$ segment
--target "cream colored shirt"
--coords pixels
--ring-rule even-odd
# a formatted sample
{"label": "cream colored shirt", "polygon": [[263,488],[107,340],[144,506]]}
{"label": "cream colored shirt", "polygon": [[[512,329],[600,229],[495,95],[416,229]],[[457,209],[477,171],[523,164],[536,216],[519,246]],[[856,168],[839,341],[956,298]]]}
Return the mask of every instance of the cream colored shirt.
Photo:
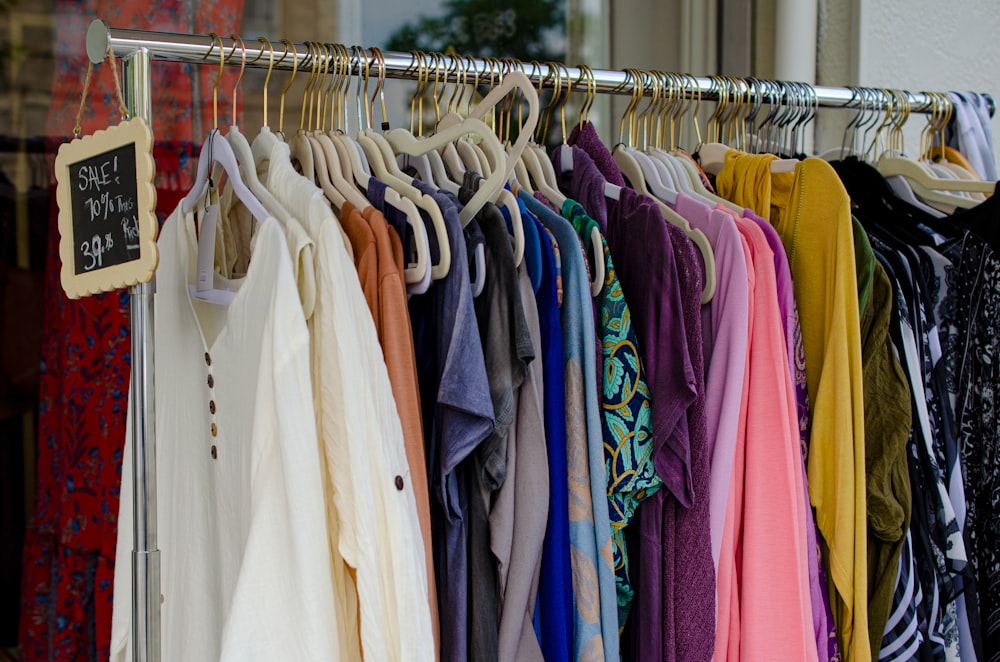
{"label": "cream colored shirt", "polygon": [[[273,152],[265,184],[295,217],[302,219],[316,246],[317,297],[312,322],[314,381],[317,387],[320,434],[333,502],[340,529],[336,542],[342,558],[356,573],[362,649],[367,660],[434,660],[434,653],[424,551],[400,422],[374,323],[360,287],[355,267],[345,248],[341,228],[321,190],[293,170],[287,156]],[[281,143],[274,150],[288,150]]]}
{"label": "cream colored shirt", "polygon": [[[187,285],[194,282],[196,245],[193,215],[177,211],[167,221],[160,235],[155,320],[155,413],[159,550],[161,557],[162,659],[188,662],[302,660],[325,662],[336,659],[337,631],[329,625],[341,619],[334,602],[328,550],[323,487],[309,372],[309,340],[283,235],[273,218],[266,219],[257,230],[247,278],[226,283],[238,292],[228,307],[191,300]],[[115,576],[111,653],[113,662],[131,661],[132,438],[128,434],[125,446]]]}

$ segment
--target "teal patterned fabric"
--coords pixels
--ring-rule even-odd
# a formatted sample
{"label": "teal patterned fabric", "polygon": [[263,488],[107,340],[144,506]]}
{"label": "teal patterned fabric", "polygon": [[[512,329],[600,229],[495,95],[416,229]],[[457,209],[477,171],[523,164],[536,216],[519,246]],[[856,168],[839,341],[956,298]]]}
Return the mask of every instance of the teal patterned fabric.
{"label": "teal patterned fabric", "polygon": [[[625,541],[625,528],[632,519],[638,505],[661,487],[662,482],[655,471],[652,459],[651,426],[651,400],[629,311],[603,235],[600,235],[605,272],[603,287],[594,302],[597,313],[597,337],[601,344],[603,370],[601,399],[605,462],[620,626],[624,625],[634,593],[628,574],[628,559]],[[570,221],[590,253],[592,230],[600,228],[577,201],[568,199],[563,207],[563,217]]]}

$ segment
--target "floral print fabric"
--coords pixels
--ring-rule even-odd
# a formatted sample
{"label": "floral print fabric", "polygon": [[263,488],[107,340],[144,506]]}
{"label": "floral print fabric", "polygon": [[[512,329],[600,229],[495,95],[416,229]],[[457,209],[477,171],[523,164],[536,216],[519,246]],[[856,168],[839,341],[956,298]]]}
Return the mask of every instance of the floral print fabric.
{"label": "floral print fabric", "polygon": [[[601,290],[595,298],[598,344],[601,348],[602,380],[601,398],[605,461],[620,625],[624,624],[635,593],[629,578],[625,531],[640,502],[660,489],[662,482],[655,471],[652,459],[650,394],[644,375],[630,312],[614,267],[605,238],[601,235],[601,253],[603,257],[605,275]],[[585,213],[583,206],[568,198],[562,212],[571,223],[589,250],[593,229],[598,229],[598,223]]]}

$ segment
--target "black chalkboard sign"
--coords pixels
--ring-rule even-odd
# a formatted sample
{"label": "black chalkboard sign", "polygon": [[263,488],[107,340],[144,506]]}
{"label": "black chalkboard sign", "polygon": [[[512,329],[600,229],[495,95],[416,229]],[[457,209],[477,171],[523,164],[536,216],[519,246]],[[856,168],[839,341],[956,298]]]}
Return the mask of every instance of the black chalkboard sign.
{"label": "black chalkboard sign", "polygon": [[137,189],[134,145],[126,145],[69,165],[71,190],[75,262],[75,273],[79,274],[140,259],[137,205]]}
{"label": "black chalkboard sign", "polygon": [[62,145],[56,160],[57,195],[60,211],[60,254],[63,261],[62,282],[68,296],[73,298],[147,281],[151,278],[158,260],[156,249],[155,193],[153,187],[152,134],[143,120],[133,119],[120,125]]}

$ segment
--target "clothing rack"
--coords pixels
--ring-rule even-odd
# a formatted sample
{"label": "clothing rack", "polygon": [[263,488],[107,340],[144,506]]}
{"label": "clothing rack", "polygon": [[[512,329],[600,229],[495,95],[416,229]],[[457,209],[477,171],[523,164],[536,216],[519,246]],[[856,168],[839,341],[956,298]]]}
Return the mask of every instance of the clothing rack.
{"label": "clothing rack", "polygon": [[[113,28],[99,21],[106,28],[88,31],[88,53],[94,62],[102,61],[109,45],[117,55],[126,56],[140,50],[148,50],[154,59],[195,64],[211,63],[208,54],[221,43],[228,63],[240,64],[245,49],[247,67],[267,68],[270,50],[254,37],[241,43],[233,38]],[[887,89],[868,89],[864,100],[857,88],[808,85],[806,89],[814,104],[820,107],[855,109],[882,109],[899,102]],[[497,72],[497,62],[479,58],[452,57],[445,55],[438,65],[442,82],[457,82],[460,75],[460,64],[472,75],[488,76]],[[581,67],[569,67],[555,63],[526,63],[525,72],[533,82],[545,88],[553,88],[558,80],[583,81]],[[293,70],[293,65],[301,71],[309,65],[313,56],[307,44],[275,42],[273,48],[274,69]],[[635,87],[635,79],[624,71],[593,69],[593,84],[598,93],[630,95]],[[395,79],[416,79],[419,67],[418,58],[410,53],[385,51],[384,76]],[[682,85],[686,98],[719,99],[719,85],[709,77],[687,76]],[[930,95],[920,92],[904,92],[909,101],[911,112],[931,113],[935,102]],[[781,82],[772,81],[778,85],[755,86],[764,103],[782,103],[788,100]],[[991,117],[995,112],[995,103],[991,95],[987,95]],[[353,64],[353,73],[360,73],[356,59]],[[746,79],[746,83],[753,83],[755,79]]]}
{"label": "clothing rack", "polygon": [[[155,281],[130,287],[131,348],[132,352],[130,416],[132,420],[134,485],[132,497],[134,502],[132,626],[134,662],[160,662],[160,609],[159,552],[157,548],[155,440],[154,431],[153,300]],[[125,100],[131,117],[141,117],[151,124],[152,96],[150,70],[152,59],[184,63],[213,65],[218,61],[208,56],[220,45],[228,62],[242,62],[245,54],[247,67],[284,70],[303,69],[310,65],[316,51],[306,44],[279,42],[271,48],[254,38],[241,43],[234,38],[115,28],[99,19],[92,22],[86,37],[87,54],[94,64],[104,61],[109,48],[122,59]],[[890,108],[905,95],[912,113],[931,113],[937,102],[930,94],[874,89],[866,89],[864,94],[857,88],[802,85],[747,79],[741,83],[753,89],[762,103],[781,104],[792,102],[789,89],[807,93],[797,101],[817,107],[872,110]],[[598,93],[630,95],[639,83],[648,92],[648,78],[614,70],[587,70],[555,63],[529,63],[524,72],[541,89],[572,81],[574,86],[590,73],[590,87]],[[435,66],[445,82],[459,82],[460,71],[487,77],[503,65],[496,60],[443,56]],[[426,67],[411,53],[386,52],[378,67],[386,78],[415,80]],[[685,97],[718,101],[721,87],[713,78],[683,76],[681,88]],[[372,63],[352,56],[351,74],[359,74]],[[987,94],[991,117],[995,111],[995,100]]]}

